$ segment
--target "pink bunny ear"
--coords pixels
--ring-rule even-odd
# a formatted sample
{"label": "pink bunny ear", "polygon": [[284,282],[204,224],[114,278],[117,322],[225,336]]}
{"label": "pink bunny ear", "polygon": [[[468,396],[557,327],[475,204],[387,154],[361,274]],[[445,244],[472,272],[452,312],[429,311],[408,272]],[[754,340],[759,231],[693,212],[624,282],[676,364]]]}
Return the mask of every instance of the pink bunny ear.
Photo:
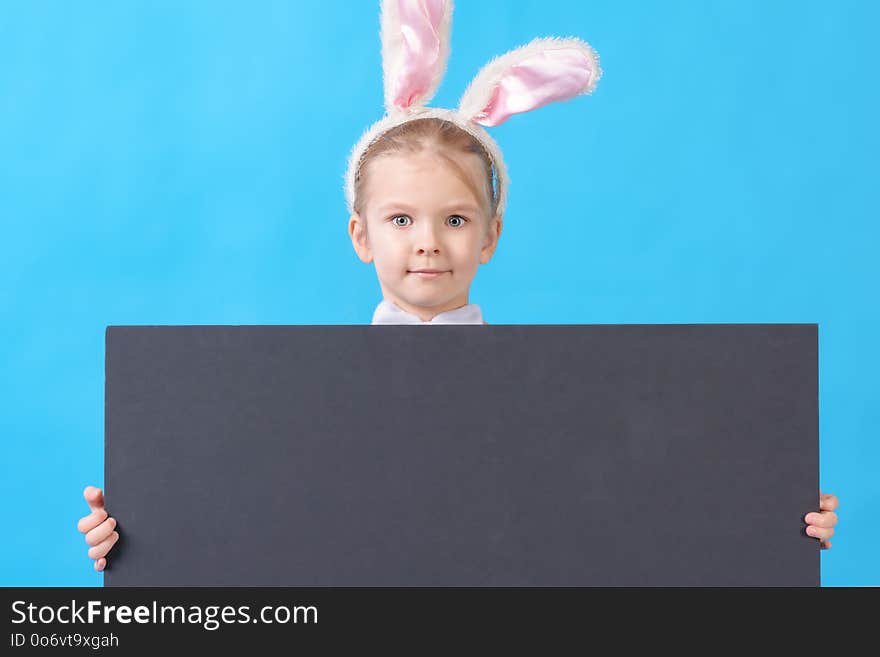
{"label": "pink bunny ear", "polygon": [[536,39],[528,44],[497,57],[484,66],[465,91],[459,105],[459,112],[469,119],[484,126],[498,126],[512,115],[533,110],[553,102],[567,100],[575,96],[592,92],[601,75],[597,53],[587,43],[575,38],[548,37]]}
{"label": "pink bunny ear", "polygon": [[432,98],[445,72],[449,52],[452,6],[452,0],[382,0],[381,11],[381,33],[385,106],[389,114],[425,104]]}

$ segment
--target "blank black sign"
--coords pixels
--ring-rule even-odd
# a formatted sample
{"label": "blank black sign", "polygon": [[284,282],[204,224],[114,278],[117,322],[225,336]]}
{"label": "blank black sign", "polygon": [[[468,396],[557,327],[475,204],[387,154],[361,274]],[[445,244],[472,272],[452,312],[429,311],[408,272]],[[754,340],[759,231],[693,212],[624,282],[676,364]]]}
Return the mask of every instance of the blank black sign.
{"label": "blank black sign", "polygon": [[818,505],[817,325],[756,325],[110,326],[106,333],[106,503],[122,534],[104,577],[109,586],[819,586],[819,542],[806,536],[803,515]]}

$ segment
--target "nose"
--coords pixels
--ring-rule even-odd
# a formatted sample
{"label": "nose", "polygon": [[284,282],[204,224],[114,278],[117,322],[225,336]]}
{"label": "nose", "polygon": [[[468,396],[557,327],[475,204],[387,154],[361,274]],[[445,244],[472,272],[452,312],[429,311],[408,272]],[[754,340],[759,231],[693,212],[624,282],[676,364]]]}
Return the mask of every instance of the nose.
{"label": "nose", "polygon": [[433,222],[423,221],[418,231],[413,231],[415,248],[418,255],[436,255],[440,253],[440,245],[436,227]]}

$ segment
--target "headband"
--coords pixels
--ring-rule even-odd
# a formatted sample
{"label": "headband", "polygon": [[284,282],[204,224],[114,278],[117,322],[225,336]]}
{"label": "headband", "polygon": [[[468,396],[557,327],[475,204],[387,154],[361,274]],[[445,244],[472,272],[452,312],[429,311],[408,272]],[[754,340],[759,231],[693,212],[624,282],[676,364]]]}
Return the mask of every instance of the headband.
{"label": "headband", "polygon": [[564,101],[593,91],[601,75],[598,55],[589,44],[577,38],[548,37],[535,39],[525,45],[497,56],[482,68],[464,91],[457,110],[425,107],[434,95],[444,75],[450,48],[452,0],[381,0],[381,36],[385,115],[365,131],[351,152],[345,177],[345,193],[349,212],[354,213],[355,186],[362,159],[371,145],[390,129],[416,119],[438,118],[450,121],[474,137],[490,155],[495,172],[498,214],[503,214],[509,181],[500,148],[484,128],[498,126],[514,114],[528,112],[553,102]]}

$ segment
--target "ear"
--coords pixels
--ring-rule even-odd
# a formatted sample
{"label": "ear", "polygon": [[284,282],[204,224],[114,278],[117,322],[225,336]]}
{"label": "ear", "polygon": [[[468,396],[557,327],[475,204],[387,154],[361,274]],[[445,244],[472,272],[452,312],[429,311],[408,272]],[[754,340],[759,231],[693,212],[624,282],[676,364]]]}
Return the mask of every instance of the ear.
{"label": "ear", "polygon": [[389,114],[401,112],[415,106],[422,106],[432,98],[444,75],[449,52],[452,9],[452,0],[381,0],[381,35],[385,107]]}
{"label": "ear", "polygon": [[586,42],[576,38],[547,37],[535,39],[530,43],[495,58],[483,67],[465,91],[459,104],[459,112],[469,119],[484,126],[499,126],[512,115],[533,110],[553,102],[567,100],[578,95],[591,93],[601,76],[598,55]]}
{"label": "ear", "polygon": [[373,261],[372,251],[370,247],[367,231],[366,219],[361,217],[358,213],[352,213],[348,225],[348,231],[354,248],[360,260],[365,263],[369,263]]}
{"label": "ear", "polygon": [[490,222],[480,255],[480,264],[487,264],[491,259],[496,249],[503,225],[503,220],[502,215],[498,214]]}

